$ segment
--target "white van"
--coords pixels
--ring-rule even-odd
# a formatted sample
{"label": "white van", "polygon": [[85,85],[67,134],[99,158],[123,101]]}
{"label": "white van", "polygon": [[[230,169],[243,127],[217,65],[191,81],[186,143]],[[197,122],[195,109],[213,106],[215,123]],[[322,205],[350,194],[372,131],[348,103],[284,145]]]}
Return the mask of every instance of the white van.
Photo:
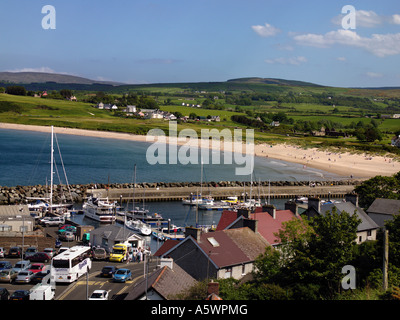
{"label": "white van", "polygon": [[30,294],[29,299],[32,300],[53,300],[55,295],[55,289],[53,286],[49,285],[41,284],[39,283],[30,290]]}

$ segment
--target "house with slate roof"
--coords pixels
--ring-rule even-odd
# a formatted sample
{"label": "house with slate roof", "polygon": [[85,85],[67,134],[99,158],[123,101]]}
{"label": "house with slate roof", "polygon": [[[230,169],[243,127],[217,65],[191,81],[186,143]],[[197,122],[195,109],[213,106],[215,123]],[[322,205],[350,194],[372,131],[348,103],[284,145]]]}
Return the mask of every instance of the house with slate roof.
{"label": "house with slate roof", "polygon": [[168,250],[163,250],[162,256],[173,258],[175,263],[177,264],[190,275],[197,280],[201,280],[207,278],[227,278],[231,277],[238,279],[253,271],[253,265],[256,258],[265,252],[265,246],[271,245],[258,233],[256,233],[248,227],[243,227],[234,229],[222,230],[204,233],[199,228],[187,227],[185,230],[186,238]]}
{"label": "house with slate roof", "polygon": [[113,246],[118,243],[125,243],[130,245],[135,248],[143,248],[145,244],[144,238],[128,229],[118,225],[112,224],[113,225],[108,225],[95,229],[90,232],[90,240],[92,246],[99,246],[105,248],[109,252],[111,252]]}
{"label": "house with slate roof", "polygon": [[400,200],[390,199],[385,199],[379,198],[374,200],[370,207],[366,210],[367,214],[376,222],[379,227],[384,227],[385,221],[392,220],[395,216],[400,214]]}
{"label": "house with slate roof", "polygon": [[168,300],[175,299],[177,294],[181,293],[193,286],[197,281],[187,273],[174,262],[173,259],[165,258],[161,260],[161,267],[152,273],[146,278],[137,283],[124,298],[124,300]]}
{"label": "house with slate roof", "polygon": [[349,194],[345,196],[345,201],[339,202],[331,202],[321,203],[320,198],[308,198],[308,209],[303,213],[309,217],[321,214],[324,215],[328,212],[332,212],[333,208],[336,208],[337,212],[340,213],[344,211],[351,215],[356,214],[361,221],[357,228],[357,237],[356,242],[359,244],[365,241],[370,240],[376,240],[376,234],[379,226],[363,209],[358,206],[358,196],[354,194]]}

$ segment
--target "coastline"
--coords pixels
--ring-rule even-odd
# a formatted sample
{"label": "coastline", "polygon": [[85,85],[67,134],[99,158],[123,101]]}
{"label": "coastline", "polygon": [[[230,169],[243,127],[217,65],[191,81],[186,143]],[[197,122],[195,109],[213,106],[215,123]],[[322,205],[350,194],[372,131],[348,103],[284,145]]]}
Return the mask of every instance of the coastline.
{"label": "coastline", "polygon": [[[391,158],[382,156],[370,156],[366,154],[355,154],[323,151],[316,148],[308,149],[304,149],[300,147],[285,144],[271,145],[263,143],[254,145],[254,155],[258,157],[262,157],[290,162],[300,164],[304,166],[329,172],[345,177],[364,178],[370,178],[379,175],[390,176],[400,171],[400,162],[391,160]],[[54,127],[54,132],[58,134],[65,134],[114,139],[135,141],[151,143],[155,140],[149,140],[149,136],[124,133],[99,131],[59,127]],[[0,129],[7,129],[28,131],[51,132],[51,126],[46,126],[26,125],[6,123],[0,123]],[[176,143],[179,145],[191,145],[190,141],[172,141],[166,136],[166,143]],[[199,143],[196,141],[195,145],[201,145],[201,147],[213,148],[212,143]],[[233,151],[243,150],[244,144],[239,147],[241,148],[234,147]],[[223,142],[219,148],[223,149]]]}

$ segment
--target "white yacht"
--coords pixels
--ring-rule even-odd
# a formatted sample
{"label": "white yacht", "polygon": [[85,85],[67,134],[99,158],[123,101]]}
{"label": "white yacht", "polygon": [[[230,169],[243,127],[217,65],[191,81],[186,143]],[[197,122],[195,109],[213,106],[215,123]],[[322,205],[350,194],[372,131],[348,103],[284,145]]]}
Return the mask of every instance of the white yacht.
{"label": "white yacht", "polygon": [[109,201],[108,198],[96,198],[91,196],[83,205],[83,212],[85,216],[91,219],[104,223],[110,223],[116,220],[115,216],[117,203],[116,201]]}

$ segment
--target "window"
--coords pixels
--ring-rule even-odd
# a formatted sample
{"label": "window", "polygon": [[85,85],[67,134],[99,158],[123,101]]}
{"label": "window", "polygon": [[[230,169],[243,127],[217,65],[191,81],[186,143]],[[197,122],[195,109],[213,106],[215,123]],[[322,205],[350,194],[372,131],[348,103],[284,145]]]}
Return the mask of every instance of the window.
{"label": "window", "polygon": [[214,247],[219,247],[219,243],[215,239],[214,237],[210,237],[206,239],[211,243],[211,245]]}
{"label": "window", "polygon": [[8,232],[12,230],[12,227],[9,225],[0,225],[0,232]]}

